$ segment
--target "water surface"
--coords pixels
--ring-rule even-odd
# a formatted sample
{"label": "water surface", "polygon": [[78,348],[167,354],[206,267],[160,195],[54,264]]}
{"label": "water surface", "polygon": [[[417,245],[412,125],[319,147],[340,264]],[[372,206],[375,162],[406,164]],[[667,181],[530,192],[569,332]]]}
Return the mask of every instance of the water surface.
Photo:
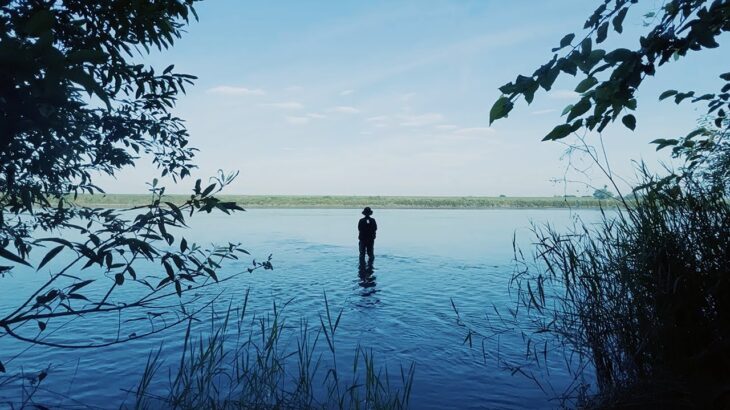
{"label": "water surface", "polygon": [[[452,299],[464,319],[481,326],[494,307],[507,310],[514,302],[506,290],[513,270],[513,237],[529,250],[531,221],[566,227],[578,216],[586,221],[598,220],[600,213],[590,210],[374,210],[379,229],[375,245],[376,256],[371,277],[363,280],[358,262],[356,226],[360,210],[290,209],[255,209],[232,216],[205,214],[190,219],[191,230],[184,233],[189,242],[208,243],[240,242],[259,261],[273,253],[274,271],[259,270],[224,285],[226,301],[241,303],[246,290],[250,289],[250,310],[264,315],[275,302],[291,301],[284,310],[287,318],[305,317],[317,323],[319,314],[324,312],[323,293],[334,309],[344,309],[337,342],[346,364],[358,344],[372,349],[378,362],[397,372],[398,364],[417,363],[411,403],[413,408],[552,408],[558,404],[529,378],[500,369],[492,343],[486,360],[479,340],[475,339],[473,348],[463,343],[467,330],[458,324],[451,303]],[[164,342],[165,364],[174,364],[178,359],[184,329],[179,328],[151,337],[101,349],[83,351],[33,347],[5,338],[0,339],[0,357],[9,369],[37,369],[54,365],[44,387],[67,397],[48,395],[69,406],[78,402],[101,408],[115,408],[126,399],[131,404],[128,390],[136,386],[149,352]],[[0,278],[0,313],[7,311],[47,276],[47,272],[21,271],[10,277]],[[101,316],[76,320],[52,336],[60,340],[67,338],[95,339],[98,332],[116,325],[113,318]],[[500,357],[524,357],[525,346],[520,334],[507,334],[500,337]],[[564,369],[557,365],[550,370],[550,380],[558,389],[571,379]],[[0,389],[0,402],[18,394],[18,390]],[[224,269],[244,269],[248,260],[236,265],[227,265]],[[24,353],[8,363],[19,351]]]}

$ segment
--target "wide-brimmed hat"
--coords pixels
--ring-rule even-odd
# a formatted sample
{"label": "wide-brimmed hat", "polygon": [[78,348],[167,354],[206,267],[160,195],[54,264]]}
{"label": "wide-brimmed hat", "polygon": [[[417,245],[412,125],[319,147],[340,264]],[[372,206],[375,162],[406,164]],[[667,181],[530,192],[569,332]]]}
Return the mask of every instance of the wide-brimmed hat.
{"label": "wide-brimmed hat", "polygon": [[362,212],[363,215],[372,215],[373,213],[372,209],[369,207],[365,207]]}

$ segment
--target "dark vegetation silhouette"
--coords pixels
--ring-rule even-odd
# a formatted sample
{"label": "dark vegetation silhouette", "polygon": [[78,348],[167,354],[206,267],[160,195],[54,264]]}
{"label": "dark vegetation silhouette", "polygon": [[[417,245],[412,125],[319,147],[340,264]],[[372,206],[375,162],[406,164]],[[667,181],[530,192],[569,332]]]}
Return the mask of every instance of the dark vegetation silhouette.
{"label": "dark vegetation silhouette", "polygon": [[[0,276],[27,274],[34,269],[49,279],[8,310],[0,313],[0,342],[12,338],[25,342],[61,348],[89,348],[110,345],[160,332],[186,320],[213,302],[200,290],[237,276],[218,273],[222,264],[248,254],[237,243],[204,248],[170,231],[186,226],[186,218],[200,212],[220,211],[227,214],[243,208],[215,197],[236,176],[222,173],[206,184],[197,179],[190,197],[182,204],[165,203],[165,190],[155,178],[149,185],[149,204],[125,210],[84,207],[74,202],[78,193],[99,194],[103,191],[93,183],[97,174],[112,175],[146,155],[163,175],[180,182],[190,176],[195,149],[188,145],[189,137],[182,120],[171,113],[177,99],[196,77],[176,72],[173,64],[157,70],[134,61],[136,57],[172,46],[195,13],[192,0],[90,2],[79,0],[0,1]],[[84,319],[113,312],[120,323],[114,334],[56,340],[51,334],[70,318]],[[269,259],[240,268],[239,272],[272,268]],[[13,362],[0,351],[0,374],[12,370]],[[131,293],[122,291],[132,286],[139,291]],[[139,318],[150,324],[140,327]]]}
{"label": "dark vegetation silhouette", "polygon": [[[667,90],[658,99],[705,106],[706,113],[695,128],[684,137],[654,139],[657,149],[669,148],[682,165],[659,176],[640,166],[641,182],[630,195],[622,195],[610,170],[589,147],[585,151],[604,171],[621,199],[618,208],[604,213],[600,226],[580,225],[566,234],[545,226],[535,226],[537,245],[528,255],[515,248],[517,267],[511,288],[518,305],[495,326],[522,330],[527,344],[527,359],[520,363],[502,361],[503,366],[543,383],[536,368],[545,369],[549,345],[561,349],[576,380],[566,391],[557,393],[571,405],[618,408],[729,408],[730,400],[730,205],[728,198],[730,159],[730,123],[726,114],[730,108],[730,73],[716,73],[724,82],[717,92]],[[639,105],[635,93],[647,76],[676,59],[690,58],[692,53],[719,46],[719,35],[730,30],[730,1],[675,0],[663,2],[660,8],[644,16],[646,31],[634,48],[599,49],[611,30],[621,34],[624,20],[636,1],[604,0],[586,22],[582,38],[569,33],[560,42],[552,59],[535,71],[501,87],[502,94],[490,111],[490,122],[507,116],[520,96],[529,104],[539,89],[549,90],[556,78],[566,73],[578,77],[578,101],[564,109],[565,123],[556,126],[543,140],[559,140],[572,135],[582,142],[600,133],[619,118],[624,126],[634,131],[637,120],[631,112]]]}

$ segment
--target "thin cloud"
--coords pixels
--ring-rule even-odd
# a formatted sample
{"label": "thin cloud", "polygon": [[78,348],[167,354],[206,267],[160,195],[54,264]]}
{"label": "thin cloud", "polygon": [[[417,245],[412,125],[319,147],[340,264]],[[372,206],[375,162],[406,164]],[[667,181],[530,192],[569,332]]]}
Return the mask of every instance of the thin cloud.
{"label": "thin cloud", "polygon": [[288,116],[284,119],[290,124],[297,125],[301,125],[308,124],[311,120],[311,118],[303,116]]}
{"label": "thin cloud", "polygon": [[453,133],[457,135],[466,136],[483,136],[491,134],[495,132],[494,128],[488,127],[470,127],[466,128],[456,129]]}
{"label": "thin cloud", "polygon": [[306,116],[312,119],[322,119],[326,118],[326,115],[321,114],[317,113],[307,113]]}
{"label": "thin cloud", "polygon": [[417,127],[422,126],[429,125],[443,121],[444,117],[441,113],[427,113],[426,114],[410,115],[400,115],[399,118],[401,121],[399,125],[409,127]]}
{"label": "thin cloud", "polygon": [[556,89],[547,94],[550,98],[555,99],[563,100],[568,99],[574,99],[581,95],[580,94],[574,91],[565,89]]}
{"label": "thin cloud", "polygon": [[555,109],[542,109],[544,110],[540,110],[532,111],[531,114],[536,115],[543,115],[558,111]]}
{"label": "thin cloud", "polygon": [[350,106],[336,106],[338,107],[333,107],[328,111],[334,112],[348,114],[355,114],[361,112],[358,109]]}
{"label": "thin cloud", "polygon": [[270,108],[280,109],[287,110],[300,110],[304,108],[304,105],[298,102],[291,101],[287,102],[280,102],[266,103],[260,104],[260,106]]}
{"label": "thin cloud", "polygon": [[436,128],[442,130],[450,130],[457,129],[458,127],[458,126],[450,124],[443,124],[441,125],[437,125]]}
{"label": "thin cloud", "polygon": [[251,89],[246,87],[234,86],[217,86],[207,90],[208,93],[214,94],[234,96],[262,96],[266,94],[264,90],[260,89]]}
{"label": "thin cloud", "polygon": [[378,116],[369,117],[365,120],[368,122],[384,122],[388,120],[389,118],[389,117],[384,115],[380,115]]}
{"label": "thin cloud", "polygon": [[351,94],[354,93],[354,90],[350,89],[346,90],[344,90],[340,92],[341,97],[342,96],[346,96]]}

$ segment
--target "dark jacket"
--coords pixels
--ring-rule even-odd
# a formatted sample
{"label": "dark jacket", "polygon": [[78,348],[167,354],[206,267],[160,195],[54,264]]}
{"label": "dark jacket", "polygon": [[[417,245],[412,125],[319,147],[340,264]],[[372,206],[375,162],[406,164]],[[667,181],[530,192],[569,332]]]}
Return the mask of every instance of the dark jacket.
{"label": "dark jacket", "polygon": [[376,235],[377,225],[376,220],[368,216],[366,216],[359,220],[358,227],[359,234],[358,239],[362,241],[374,241]]}

